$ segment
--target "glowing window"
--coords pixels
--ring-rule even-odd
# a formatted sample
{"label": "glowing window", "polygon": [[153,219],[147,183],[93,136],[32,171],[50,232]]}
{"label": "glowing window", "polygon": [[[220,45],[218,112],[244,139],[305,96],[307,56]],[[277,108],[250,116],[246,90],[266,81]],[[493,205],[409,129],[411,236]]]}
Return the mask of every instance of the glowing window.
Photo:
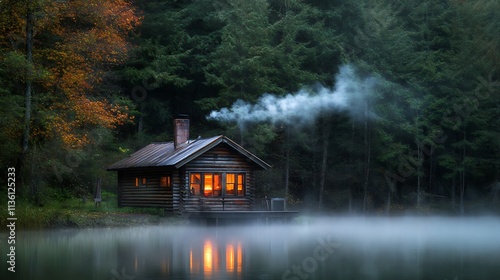
{"label": "glowing window", "polygon": [[191,195],[200,195],[201,193],[201,174],[199,173],[191,173],[190,178],[190,191]]}
{"label": "glowing window", "polygon": [[235,195],[240,196],[244,196],[245,191],[244,174],[227,173],[226,176],[226,195],[231,196]]}
{"label": "glowing window", "polygon": [[235,174],[226,174],[226,195],[233,195],[235,194],[234,189],[235,191]]}
{"label": "glowing window", "polygon": [[203,188],[204,196],[210,197],[215,196],[221,196],[222,194],[221,189],[222,191],[221,182],[221,174],[211,173],[204,173],[202,187]]}
{"label": "glowing window", "polygon": [[244,194],[244,175],[242,174],[238,174],[237,177],[238,178],[237,183],[237,195],[239,196],[243,196]]}
{"label": "glowing window", "polygon": [[146,187],[147,183],[147,181],[146,177],[137,177],[135,178],[135,182],[134,186],[137,187]]}
{"label": "glowing window", "polygon": [[213,174],[209,173],[205,173],[204,176],[204,185],[203,183],[204,195],[207,196],[213,196]]}
{"label": "glowing window", "polygon": [[[224,190],[226,196],[245,196],[245,175],[240,173],[190,173],[190,191],[191,195],[202,195],[206,197],[215,197],[222,196],[223,190]],[[223,174],[225,178],[225,183],[223,178]]]}
{"label": "glowing window", "polygon": [[221,196],[222,194],[222,174],[214,174],[213,181],[213,185],[214,189],[213,194],[215,196]]}
{"label": "glowing window", "polygon": [[163,187],[171,187],[171,176],[162,176],[164,177],[160,177],[160,186]]}

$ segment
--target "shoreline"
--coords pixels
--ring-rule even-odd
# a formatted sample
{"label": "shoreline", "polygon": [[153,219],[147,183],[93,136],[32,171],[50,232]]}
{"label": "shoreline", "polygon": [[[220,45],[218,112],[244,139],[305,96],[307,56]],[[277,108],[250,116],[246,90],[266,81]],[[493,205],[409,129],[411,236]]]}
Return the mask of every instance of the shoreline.
{"label": "shoreline", "polygon": [[[69,229],[115,228],[122,228],[142,226],[169,225],[186,225],[190,224],[189,215],[173,214],[127,213],[121,212],[98,212],[94,213],[80,212],[70,216],[59,216],[48,224],[41,226],[19,226],[17,230],[46,230]],[[483,217],[500,218],[500,213],[467,213],[463,215],[446,213],[393,213],[389,215],[377,213],[371,213],[363,215],[359,214],[334,213],[321,213],[305,211],[295,219],[297,223],[311,222],[317,219],[330,218],[349,219],[368,218],[392,218],[396,219],[401,218],[428,218],[430,219],[438,217],[443,218],[466,218]],[[7,232],[7,228],[2,226],[0,233]]]}

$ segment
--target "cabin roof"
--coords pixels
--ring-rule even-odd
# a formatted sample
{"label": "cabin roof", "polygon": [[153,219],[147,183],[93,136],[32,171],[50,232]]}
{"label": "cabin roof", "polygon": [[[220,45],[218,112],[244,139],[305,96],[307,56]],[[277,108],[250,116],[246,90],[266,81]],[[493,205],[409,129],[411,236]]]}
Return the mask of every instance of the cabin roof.
{"label": "cabin roof", "polygon": [[228,145],[241,154],[249,159],[263,169],[269,169],[271,166],[227,137],[222,135],[211,137],[212,138],[202,139],[190,140],[176,149],[173,142],[164,142],[152,143],[130,155],[126,158],[115,163],[109,166],[107,170],[113,171],[124,169],[146,167],[151,167],[172,166],[179,168],[218,145],[224,143]]}

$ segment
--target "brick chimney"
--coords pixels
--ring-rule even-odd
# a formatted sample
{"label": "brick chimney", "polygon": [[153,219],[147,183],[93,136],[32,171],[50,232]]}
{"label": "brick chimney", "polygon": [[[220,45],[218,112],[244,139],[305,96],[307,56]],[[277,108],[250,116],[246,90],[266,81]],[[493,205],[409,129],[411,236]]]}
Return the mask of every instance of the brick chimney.
{"label": "brick chimney", "polygon": [[189,139],[189,130],[190,122],[188,116],[189,115],[178,115],[176,119],[174,119],[174,145],[175,149],[176,149],[183,146],[187,144],[187,142]]}

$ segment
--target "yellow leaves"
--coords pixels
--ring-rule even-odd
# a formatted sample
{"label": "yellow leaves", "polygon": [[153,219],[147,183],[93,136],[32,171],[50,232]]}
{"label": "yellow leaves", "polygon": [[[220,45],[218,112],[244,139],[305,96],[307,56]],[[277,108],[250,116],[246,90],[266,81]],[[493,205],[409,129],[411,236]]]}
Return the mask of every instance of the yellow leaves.
{"label": "yellow leaves", "polygon": [[95,127],[99,126],[111,129],[130,120],[130,117],[127,112],[128,108],[123,109],[116,105],[109,104],[106,100],[92,100],[81,94],[67,96],[68,102],[61,104],[53,108],[58,114],[51,121],[50,128],[60,136],[62,140],[68,147],[75,148],[80,148],[89,143],[90,139],[85,132],[91,127]]}
{"label": "yellow leaves", "polygon": [[[113,105],[103,98],[95,97],[95,85],[102,81],[103,73],[113,66],[124,62],[128,48],[126,39],[128,34],[140,21],[138,13],[129,1],[123,0],[74,0],[70,1],[36,1],[35,42],[33,53],[34,67],[45,71],[43,77],[33,81],[39,93],[46,93],[45,103],[38,105],[38,109],[44,112],[44,119],[37,120],[32,133],[34,137],[46,139],[55,136],[71,147],[80,147],[89,141],[85,131],[97,126],[112,128],[130,121],[131,117],[127,114],[128,108],[121,108],[117,105]],[[26,3],[22,1],[10,1],[8,6],[0,0],[0,48],[5,49],[23,49],[25,39]]]}
{"label": "yellow leaves", "polygon": [[[89,142],[89,138],[85,132],[94,127],[114,128],[127,122],[133,118],[127,114],[128,109],[110,104],[106,99],[92,96],[96,93],[94,89],[96,84],[102,81],[103,73],[113,66],[124,62],[128,48],[126,39],[128,34],[141,20],[136,11],[129,1],[123,0],[74,0],[70,1],[42,1],[37,8],[34,60],[38,67],[47,71],[43,79],[36,81],[36,86],[40,88],[40,92],[47,93],[48,103],[40,104],[38,109],[45,110],[46,116],[33,131],[33,136],[46,139],[53,136],[60,138],[69,147],[81,147]],[[25,6],[17,3],[8,12],[0,8],[0,47],[11,48],[23,48],[23,41],[25,37]]]}

